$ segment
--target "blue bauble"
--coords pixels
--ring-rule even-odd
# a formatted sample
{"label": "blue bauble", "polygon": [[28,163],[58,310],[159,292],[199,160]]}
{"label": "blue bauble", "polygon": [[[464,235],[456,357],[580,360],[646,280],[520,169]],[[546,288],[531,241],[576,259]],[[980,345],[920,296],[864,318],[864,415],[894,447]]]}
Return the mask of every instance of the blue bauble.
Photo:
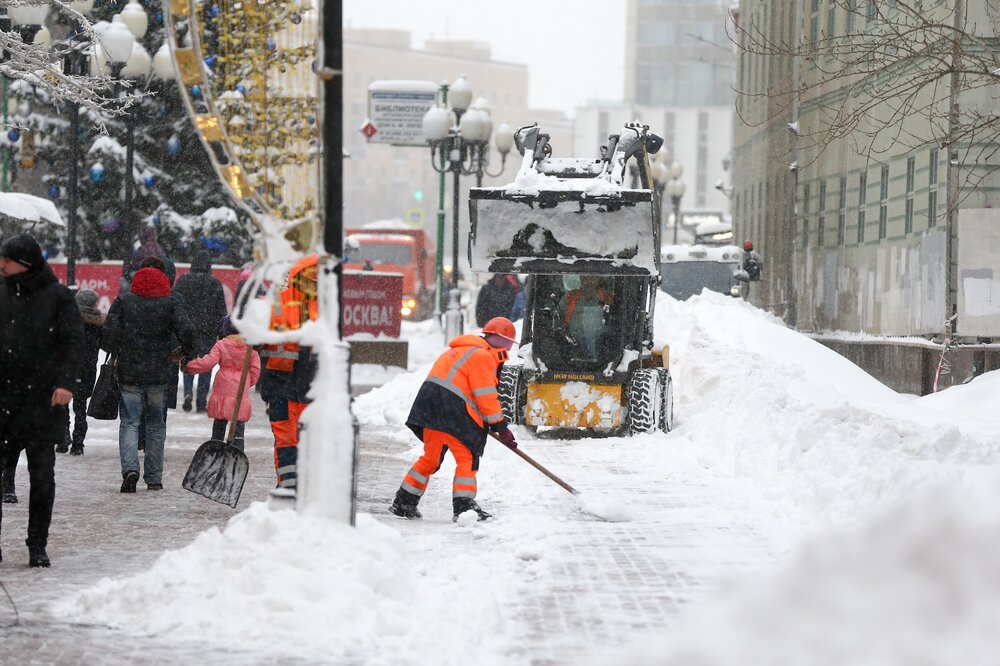
{"label": "blue bauble", "polygon": [[48,187],[48,196],[52,199],[58,199],[61,193],[61,191],[58,185],[53,184]]}
{"label": "blue bauble", "polygon": [[219,17],[221,13],[221,9],[217,5],[213,5],[210,9],[210,16],[213,18],[217,18]]}
{"label": "blue bauble", "polygon": [[242,84],[238,84],[236,87],[236,91],[240,94],[244,96],[245,96],[247,91],[246,87]]}
{"label": "blue bauble", "polygon": [[11,129],[7,134],[8,139],[12,142],[18,141],[20,134],[17,129]]}
{"label": "blue bauble", "polygon": [[190,89],[191,95],[196,98],[200,98],[202,93],[200,85],[193,85]]}
{"label": "blue bauble", "polygon": [[214,68],[217,61],[217,58],[213,55],[209,55],[204,57],[204,64],[210,68]]}
{"label": "blue bauble", "polygon": [[92,182],[96,184],[101,183],[104,179],[105,173],[103,167],[99,165],[96,165],[91,168],[89,172],[89,176]]}
{"label": "blue bauble", "polygon": [[172,156],[177,156],[182,152],[183,146],[179,138],[175,135],[169,138],[166,145],[166,149],[168,153]]}
{"label": "blue bauble", "polygon": [[153,187],[155,182],[154,177],[150,175],[151,176],[145,176],[143,180],[144,185],[148,188],[152,188]]}
{"label": "blue bauble", "polygon": [[157,11],[154,16],[155,19],[158,24],[162,24],[163,22],[163,15],[162,11]]}

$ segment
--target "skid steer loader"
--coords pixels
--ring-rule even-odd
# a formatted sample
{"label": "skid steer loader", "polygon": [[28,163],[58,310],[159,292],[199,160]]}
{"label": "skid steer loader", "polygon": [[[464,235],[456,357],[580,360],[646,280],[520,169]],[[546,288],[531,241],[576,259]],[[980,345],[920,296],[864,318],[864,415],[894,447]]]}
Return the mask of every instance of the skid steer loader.
{"label": "skid steer loader", "polygon": [[649,155],[658,151],[663,141],[644,126],[631,123],[610,138],[599,159],[553,158],[548,136],[536,126],[521,128],[514,137],[523,162],[515,181],[503,187],[471,189],[469,257],[473,272],[527,274],[525,316],[519,351],[523,364],[507,363],[500,375],[500,401],[510,423],[598,431],[619,434],[670,430],[673,422],[672,386],[667,353],[653,348],[653,318],[660,266],[660,209],[652,185]]}

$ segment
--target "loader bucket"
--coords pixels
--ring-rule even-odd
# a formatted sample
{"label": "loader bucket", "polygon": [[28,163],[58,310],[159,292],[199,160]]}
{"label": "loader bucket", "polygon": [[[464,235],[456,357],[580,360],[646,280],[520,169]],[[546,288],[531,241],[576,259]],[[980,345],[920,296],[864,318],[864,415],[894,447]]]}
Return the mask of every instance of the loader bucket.
{"label": "loader bucket", "polygon": [[659,252],[651,190],[620,189],[610,194],[592,194],[586,187],[597,179],[580,179],[575,181],[561,181],[565,189],[542,190],[535,192],[505,188],[473,188],[470,193],[470,216],[469,259],[472,270],[477,272],[558,274],[571,273],[599,273],[605,275],[655,275],[658,270]]}

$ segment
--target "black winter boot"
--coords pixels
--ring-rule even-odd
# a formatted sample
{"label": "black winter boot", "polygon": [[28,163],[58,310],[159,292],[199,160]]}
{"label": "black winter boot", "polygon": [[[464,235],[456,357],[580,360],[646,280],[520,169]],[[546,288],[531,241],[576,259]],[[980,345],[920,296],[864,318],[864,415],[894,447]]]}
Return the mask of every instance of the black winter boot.
{"label": "black winter boot", "polygon": [[45,544],[35,543],[29,540],[25,541],[29,551],[29,567],[50,567],[50,560],[45,549]]}
{"label": "black winter boot", "polygon": [[481,509],[473,499],[465,498],[457,498],[453,500],[453,521],[456,522],[461,514],[467,511],[474,511],[478,516],[478,521],[485,521],[491,519],[492,515]]}
{"label": "black winter boot", "polygon": [[192,397],[185,397],[182,408],[186,412],[190,412],[192,409]]}
{"label": "black winter boot", "polygon": [[422,517],[417,507],[420,497],[400,488],[397,492],[393,502],[389,509],[391,513],[397,516],[408,519],[418,519]]}
{"label": "black winter boot", "polygon": [[14,478],[14,474],[13,470],[8,471],[4,470],[0,484],[2,487],[2,503],[18,503],[18,498],[15,491]]}
{"label": "black winter boot", "polygon": [[84,447],[81,443],[80,445],[74,444],[69,451],[70,455],[84,455]]}
{"label": "black winter boot", "polygon": [[124,476],[120,491],[122,493],[136,493],[136,487],[139,477],[139,473],[135,471],[129,471]]}

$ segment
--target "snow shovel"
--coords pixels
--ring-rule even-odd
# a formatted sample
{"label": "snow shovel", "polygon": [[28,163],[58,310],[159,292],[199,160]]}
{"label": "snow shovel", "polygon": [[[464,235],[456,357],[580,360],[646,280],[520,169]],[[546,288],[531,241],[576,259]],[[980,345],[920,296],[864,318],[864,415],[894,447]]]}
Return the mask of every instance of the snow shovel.
{"label": "snow shovel", "polygon": [[244,452],[233,446],[240,408],[246,385],[246,381],[254,348],[248,345],[244,360],[234,408],[225,442],[213,439],[202,444],[197,450],[191,462],[182,484],[185,489],[204,496],[213,501],[236,507],[249,470],[249,462]]}
{"label": "snow shovel", "polygon": [[[583,513],[603,522],[622,522],[628,520],[627,516],[617,507],[589,500],[573,487],[551,472],[518,447],[510,450],[558,485],[576,498],[576,508]],[[494,433],[490,432],[490,436],[500,442],[499,438]]]}

